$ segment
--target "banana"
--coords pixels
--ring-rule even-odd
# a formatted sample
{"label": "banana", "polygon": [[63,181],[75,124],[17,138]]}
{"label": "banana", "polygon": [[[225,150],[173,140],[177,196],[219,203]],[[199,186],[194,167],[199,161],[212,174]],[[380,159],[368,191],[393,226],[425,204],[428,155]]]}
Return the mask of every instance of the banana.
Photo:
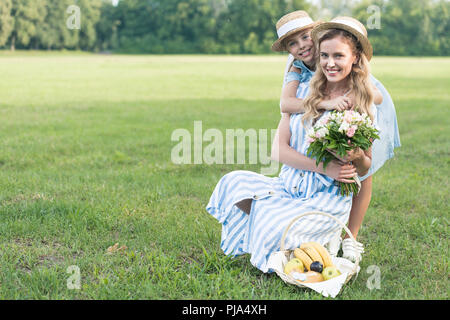
{"label": "banana", "polygon": [[313,262],[316,261],[320,262],[323,266],[324,263],[323,260],[321,256],[313,246],[310,241],[301,245],[300,247],[305,253],[309,255]]}
{"label": "banana", "polygon": [[295,249],[294,250],[294,256],[302,261],[303,265],[306,267],[309,272],[310,270],[310,266],[313,261],[311,259],[308,254],[306,254],[302,249],[298,248],[297,248]]}
{"label": "banana", "polygon": [[329,267],[334,265],[332,261],[331,257],[326,248],[321,245],[320,243],[316,242],[311,242],[311,244],[321,256],[323,261],[323,268]]}

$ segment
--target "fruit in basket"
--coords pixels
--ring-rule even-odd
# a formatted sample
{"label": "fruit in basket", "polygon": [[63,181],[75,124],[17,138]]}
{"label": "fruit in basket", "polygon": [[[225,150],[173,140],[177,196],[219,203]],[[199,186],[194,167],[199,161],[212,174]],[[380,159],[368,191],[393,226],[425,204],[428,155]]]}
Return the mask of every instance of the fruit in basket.
{"label": "fruit in basket", "polygon": [[313,271],[309,271],[305,273],[299,275],[294,278],[295,280],[301,283],[311,283],[324,281],[324,278],[321,273],[320,273]]}
{"label": "fruit in basket", "polygon": [[309,242],[320,255],[323,261],[323,265],[325,269],[327,267],[329,266],[333,266],[332,258],[326,248],[319,243],[317,242]]}
{"label": "fruit in basket", "polygon": [[323,271],[323,264],[318,261],[313,261],[315,262],[311,263],[310,267],[311,271],[314,271],[320,273]]}
{"label": "fruit in basket", "polygon": [[324,280],[328,280],[338,276],[341,274],[339,270],[334,266],[330,266],[323,269],[322,273]]}
{"label": "fruit in basket", "polygon": [[312,261],[318,261],[323,264],[323,261],[320,255],[317,251],[311,244],[312,243],[305,243],[307,244],[302,244],[300,248],[306,253],[309,255]]}
{"label": "fruit in basket", "polygon": [[297,249],[294,249],[294,256],[302,261],[303,265],[304,265],[309,272],[310,270],[310,266],[313,261],[311,259],[302,249],[298,248],[295,248]]}
{"label": "fruit in basket", "polygon": [[301,260],[297,258],[293,258],[287,263],[286,264],[284,268],[284,272],[285,274],[289,274],[292,272],[298,272],[302,273],[304,270],[304,266]]}

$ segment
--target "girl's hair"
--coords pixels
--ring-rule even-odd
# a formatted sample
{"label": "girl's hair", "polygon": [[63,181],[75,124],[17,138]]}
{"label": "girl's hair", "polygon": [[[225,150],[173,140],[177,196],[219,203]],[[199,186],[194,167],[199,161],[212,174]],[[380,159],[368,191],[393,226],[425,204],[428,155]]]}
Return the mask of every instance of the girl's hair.
{"label": "girl's hair", "polygon": [[339,36],[350,45],[353,53],[358,56],[357,63],[353,65],[350,74],[346,77],[349,77],[349,86],[355,96],[355,102],[359,112],[368,114],[373,121],[373,116],[370,109],[374,99],[374,94],[371,86],[369,77],[370,73],[370,68],[369,63],[363,51],[360,43],[355,36],[345,30],[337,29],[330,29],[321,35],[316,46],[316,52],[319,54],[316,62],[317,67],[316,71],[310,82],[310,93],[304,102],[305,113],[303,117],[303,122],[310,120],[314,121],[321,116],[322,112],[318,110],[318,105],[325,96],[328,81],[320,66],[320,45],[322,41],[333,39]]}

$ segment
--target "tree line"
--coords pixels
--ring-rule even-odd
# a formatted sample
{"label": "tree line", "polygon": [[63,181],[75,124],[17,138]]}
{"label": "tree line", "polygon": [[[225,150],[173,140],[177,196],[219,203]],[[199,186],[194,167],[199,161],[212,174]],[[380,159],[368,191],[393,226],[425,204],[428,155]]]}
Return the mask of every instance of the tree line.
{"label": "tree line", "polygon": [[413,55],[450,56],[450,2],[446,0],[325,0],[318,1],[298,0],[75,0],[0,0],[0,48],[7,49],[66,50],[81,50],[101,52],[170,54],[175,53],[240,54],[269,53],[271,45],[276,38],[275,24],[282,15],[294,10],[305,10],[315,19],[327,20],[338,15],[351,15],[365,24],[376,55]]}

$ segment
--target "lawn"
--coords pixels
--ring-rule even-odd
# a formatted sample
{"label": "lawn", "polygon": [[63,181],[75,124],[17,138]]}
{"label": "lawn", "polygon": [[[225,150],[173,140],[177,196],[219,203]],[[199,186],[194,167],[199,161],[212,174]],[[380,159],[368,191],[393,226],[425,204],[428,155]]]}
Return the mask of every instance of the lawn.
{"label": "lawn", "polygon": [[[285,56],[136,56],[80,54],[74,53],[0,52],[0,109],[2,121],[0,163],[0,299],[325,299],[320,294],[285,284],[275,274],[264,274],[250,264],[248,254],[231,260],[220,249],[221,225],[204,210],[219,177],[230,171],[240,169],[260,171],[262,164],[241,164],[175,164],[170,154],[176,143],[171,138],[175,129],[184,129],[194,134],[194,121],[201,121],[203,131],[215,128],[225,135],[226,129],[276,129],[280,116],[278,104],[285,61]],[[336,299],[448,299],[448,225],[450,106],[450,58],[405,58],[377,57],[372,60],[372,72],[390,92],[396,105],[402,145],[391,160],[374,176],[372,201],[358,238],[366,247],[359,276],[347,285]],[[372,264],[380,270],[380,288],[371,290],[367,284]],[[79,275],[80,283],[71,282]],[[107,250],[118,242],[118,247]]]}

